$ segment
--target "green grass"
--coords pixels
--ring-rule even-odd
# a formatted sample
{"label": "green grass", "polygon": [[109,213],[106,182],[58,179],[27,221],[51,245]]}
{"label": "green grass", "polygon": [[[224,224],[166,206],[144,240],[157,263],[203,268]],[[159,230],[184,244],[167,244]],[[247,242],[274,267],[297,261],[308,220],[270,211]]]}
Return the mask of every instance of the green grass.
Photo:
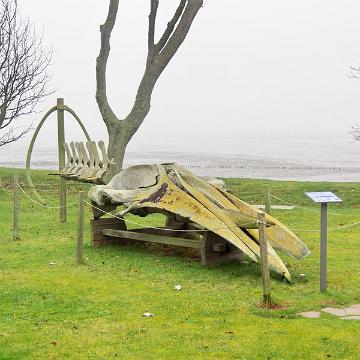
{"label": "green grass", "polygon": [[[328,293],[319,294],[319,233],[297,232],[313,253],[301,262],[283,255],[294,280],[292,285],[282,281],[272,273],[272,298],[281,307],[277,310],[265,310],[258,306],[263,296],[259,264],[249,263],[233,263],[211,268],[203,268],[196,259],[142,247],[117,247],[93,248],[89,246],[89,221],[91,214],[87,208],[84,252],[87,262],[82,266],[75,266],[75,252],[77,209],[75,205],[68,208],[68,222],[60,225],[58,210],[41,208],[21,194],[20,225],[20,241],[12,241],[12,192],[0,190],[0,359],[232,359],[360,359],[360,322],[342,320],[326,314],[315,320],[302,318],[296,314],[301,311],[318,310],[325,306],[344,306],[360,302],[360,226],[329,232],[328,257]],[[344,200],[343,204],[331,206],[329,211],[340,215],[329,215],[329,228],[359,222],[360,188],[356,183],[317,183],[235,179],[226,179],[231,191],[249,202],[261,203],[264,190],[269,184],[274,195],[312,211],[319,211],[304,195],[304,191],[328,190],[336,192]],[[320,214],[297,208],[289,211],[276,210],[273,214],[292,229],[318,229]],[[34,181],[50,205],[57,205],[56,177],[47,176],[47,171],[35,171]],[[18,173],[22,185],[26,186],[23,171],[0,168],[2,186],[10,186],[12,176]],[[73,183],[69,186],[69,203],[76,203],[79,184]],[[146,224],[159,225],[164,221],[160,215],[136,220]],[[155,313],[153,318],[141,317],[144,312]],[[178,283],[184,288],[180,291],[173,290]],[[299,280],[299,273],[306,273],[305,279]]]}

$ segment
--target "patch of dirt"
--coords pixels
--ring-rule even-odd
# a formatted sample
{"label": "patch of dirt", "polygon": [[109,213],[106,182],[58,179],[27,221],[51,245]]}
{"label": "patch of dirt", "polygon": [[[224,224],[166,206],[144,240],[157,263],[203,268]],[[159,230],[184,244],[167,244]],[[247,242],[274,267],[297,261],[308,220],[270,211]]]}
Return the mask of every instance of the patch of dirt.
{"label": "patch of dirt", "polygon": [[151,243],[147,243],[146,247],[150,252],[154,254],[158,254],[164,256],[172,256],[185,258],[191,260],[197,260],[201,257],[200,256],[199,250],[195,249],[180,247],[171,245],[161,244]]}
{"label": "patch of dirt", "polygon": [[290,307],[291,305],[292,304],[286,303],[280,304],[272,302],[270,304],[268,308],[264,302],[262,302],[258,304],[257,305],[256,307],[260,309],[277,310],[284,310]]}
{"label": "patch of dirt", "polygon": [[338,305],[338,302],[337,301],[332,299],[327,299],[329,300],[325,300],[320,303],[320,306],[323,307],[327,307],[329,305]]}

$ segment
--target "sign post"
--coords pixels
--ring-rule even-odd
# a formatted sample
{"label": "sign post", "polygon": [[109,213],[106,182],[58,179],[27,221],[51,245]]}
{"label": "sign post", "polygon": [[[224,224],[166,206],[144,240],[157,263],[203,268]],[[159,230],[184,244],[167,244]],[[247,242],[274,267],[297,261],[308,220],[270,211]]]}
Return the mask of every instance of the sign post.
{"label": "sign post", "polygon": [[321,231],[320,242],[320,291],[324,293],[327,289],[327,203],[338,203],[343,201],[331,192],[306,192],[305,194],[312,200],[316,203],[321,203],[321,214],[320,227]]}

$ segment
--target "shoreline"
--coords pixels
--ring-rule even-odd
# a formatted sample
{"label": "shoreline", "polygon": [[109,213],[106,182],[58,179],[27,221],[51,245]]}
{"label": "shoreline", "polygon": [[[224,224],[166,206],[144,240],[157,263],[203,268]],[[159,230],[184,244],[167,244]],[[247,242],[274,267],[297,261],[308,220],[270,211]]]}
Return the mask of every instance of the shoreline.
{"label": "shoreline", "polygon": [[[263,137],[259,136],[241,137],[230,136],[223,137],[202,138],[196,142],[190,142],[185,147],[182,139],[165,138],[154,144],[138,140],[130,144],[125,156],[124,167],[140,164],[169,163],[174,162],[182,165],[199,176],[209,176],[227,178],[240,178],[297,181],[360,182],[360,144],[349,143],[346,138],[332,137],[304,137],[298,136],[278,137]],[[57,149],[54,145],[43,146],[39,144],[34,150],[31,161],[32,169],[43,169],[52,171],[58,169],[58,158]],[[24,168],[26,155],[28,147],[24,145],[11,145],[0,149],[0,166],[7,167]]]}
{"label": "shoreline", "polygon": [[[228,178],[251,179],[277,181],[317,182],[324,182],[355,183],[360,182],[360,168],[332,167],[301,166],[281,165],[216,165],[186,164],[179,162],[178,163],[199,176],[210,176],[222,178]],[[40,162],[34,161],[30,170],[58,171],[53,161],[45,162]],[[21,169],[25,171],[25,164],[21,162],[17,163],[0,163],[0,168],[13,169]],[[126,163],[124,168],[140,163]],[[149,164],[152,162],[142,162]]]}

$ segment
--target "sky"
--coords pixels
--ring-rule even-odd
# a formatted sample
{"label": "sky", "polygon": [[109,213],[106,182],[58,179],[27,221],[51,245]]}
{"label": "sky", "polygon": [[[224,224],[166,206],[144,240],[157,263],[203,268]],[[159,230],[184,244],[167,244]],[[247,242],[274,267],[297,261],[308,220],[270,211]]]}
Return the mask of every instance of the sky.
{"label": "sky", "polygon": [[[229,136],[242,138],[256,135],[267,136],[278,135],[286,137],[302,135],[322,136],[347,135],[352,125],[360,122],[360,80],[349,79],[350,66],[360,66],[359,22],[360,4],[359,0],[255,0],[249,1],[227,0],[217,1],[205,0],[185,41],[158,81],[154,89],[151,110],[129,146],[135,147],[154,142],[167,146],[171,139],[188,144],[216,143],[216,139]],[[54,2],[46,0],[19,0],[21,13],[33,22],[44,43],[53,49],[53,64],[49,70],[52,76],[52,85],[56,92],[41,105],[40,112],[28,119],[36,126],[45,110],[56,104],[56,97],[65,97],[65,103],[78,113],[93,139],[107,139],[107,134],[95,101],[95,62],[99,49],[99,26],[106,18],[108,1],[83,0]],[[145,66],[149,0],[120,0],[118,17],[111,39],[111,50],[107,73],[109,101],[118,116],[123,117],[129,112]],[[160,36],[179,0],[160,0],[156,35]],[[39,135],[39,145],[56,144],[56,122],[54,117]],[[67,140],[77,140],[82,133],[70,116],[66,119]],[[27,137],[19,144],[28,144],[31,137]]]}

